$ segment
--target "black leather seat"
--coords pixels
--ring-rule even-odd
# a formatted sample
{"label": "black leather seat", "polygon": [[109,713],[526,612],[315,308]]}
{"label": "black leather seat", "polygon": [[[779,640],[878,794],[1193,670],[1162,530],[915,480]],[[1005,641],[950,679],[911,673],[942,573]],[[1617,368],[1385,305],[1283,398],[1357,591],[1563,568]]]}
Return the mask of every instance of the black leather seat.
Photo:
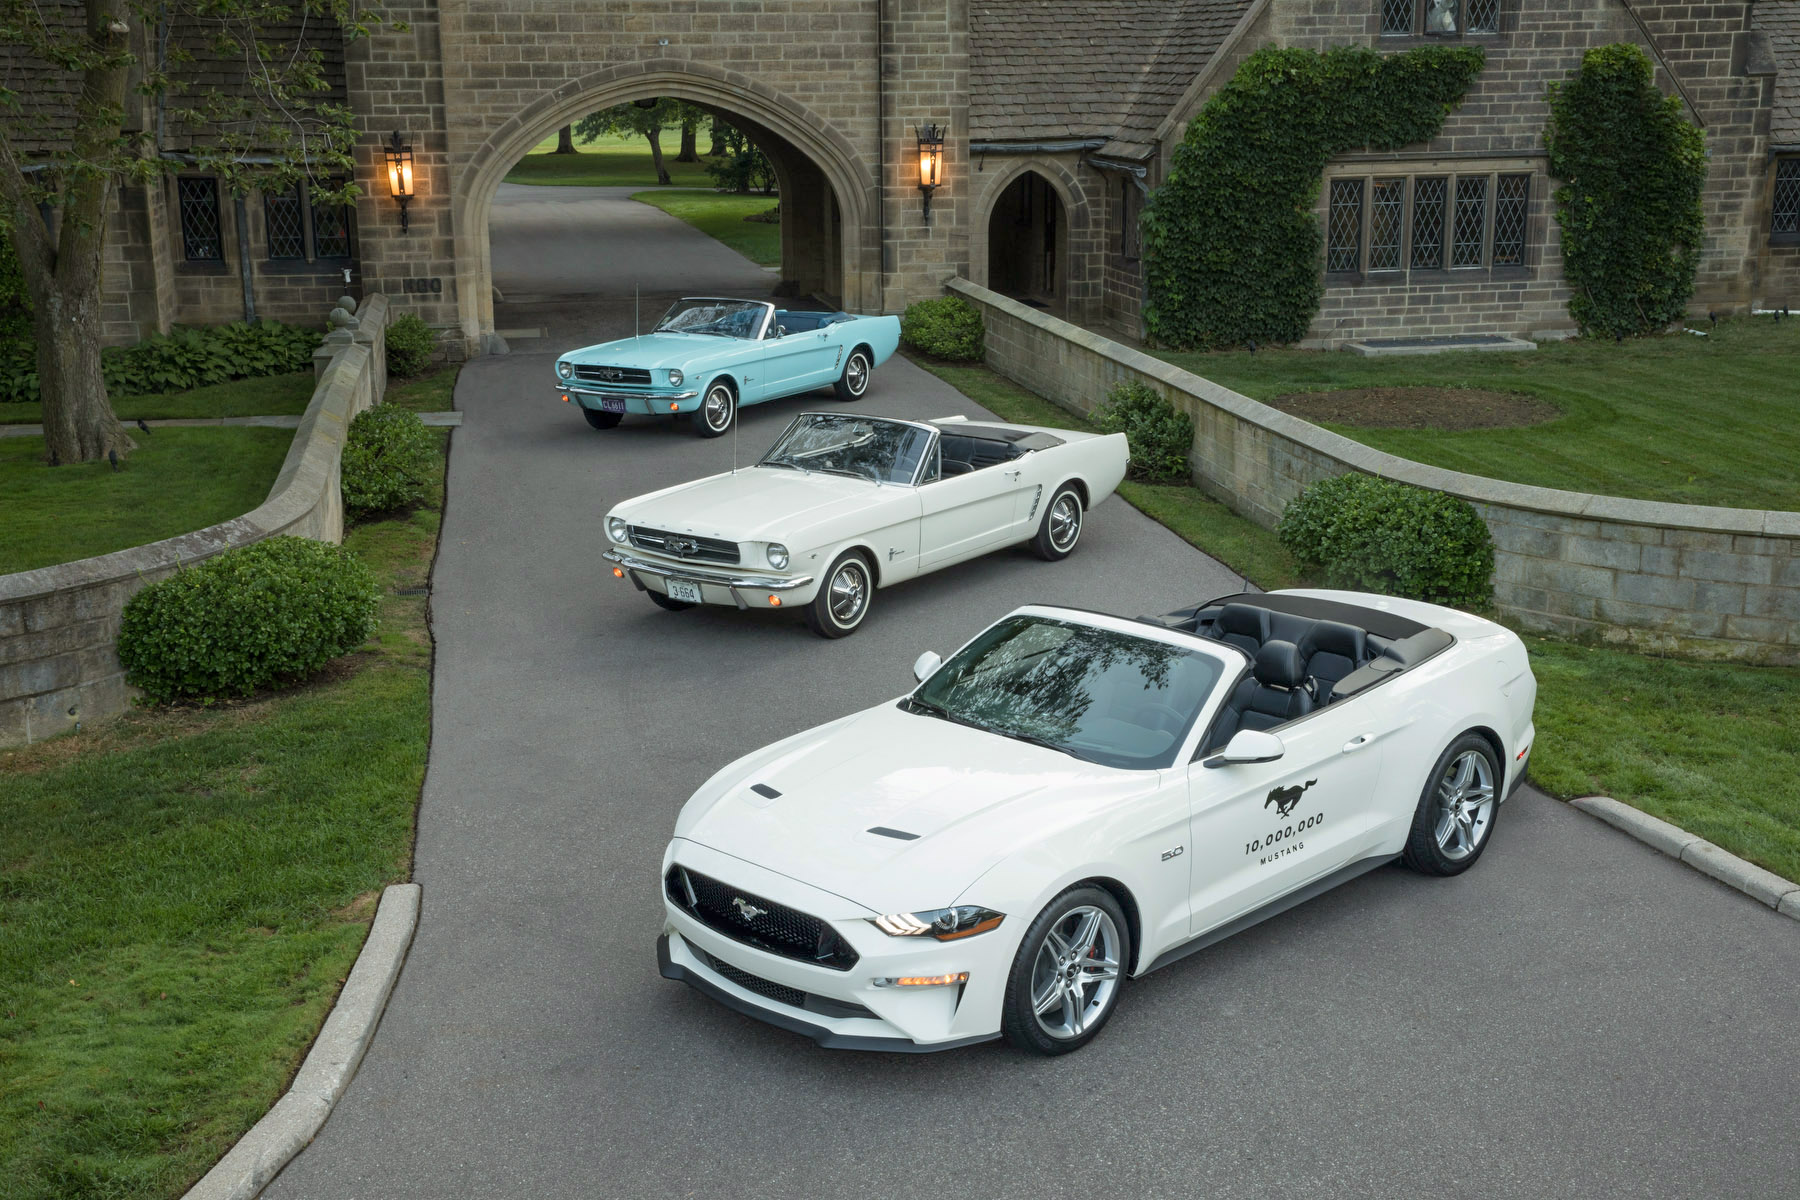
{"label": "black leather seat", "polygon": [[1313,699],[1320,705],[1329,704],[1335,684],[1367,661],[1366,636],[1364,629],[1338,622],[1322,620],[1315,622],[1299,643],[1304,677],[1312,681]]}
{"label": "black leather seat", "polygon": [[969,473],[974,470],[973,466],[968,462],[944,456],[942,460],[942,477],[946,478]]}
{"label": "black leather seat", "polygon": [[1222,608],[1207,633],[1208,637],[1238,646],[1254,658],[1263,644],[1269,640],[1269,611],[1245,604],[1233,603]]}
{"label": "black leather seat", "polygon": [[1251,676],[1239,683],[1224,706],[1209,743],[1208,752],[1221,748],[1241,729],[1267,731],[1314,710],[1316,706],[1305,685],[1304,663],[1299,648],[1292,642],[1273,640],[1261,646],[1256,652]]}

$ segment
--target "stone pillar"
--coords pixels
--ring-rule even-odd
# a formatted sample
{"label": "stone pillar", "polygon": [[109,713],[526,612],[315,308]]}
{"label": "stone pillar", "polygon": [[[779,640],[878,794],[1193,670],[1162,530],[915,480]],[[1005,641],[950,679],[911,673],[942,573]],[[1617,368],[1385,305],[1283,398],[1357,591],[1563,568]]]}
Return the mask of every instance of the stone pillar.
{"label": "stone pillar", "polygon": [[[883,223],[887,238],[882,250],[883,305],[887,312],[899,312],[910,302],[939,295],[944,278],[968,272],[967,210],[973,193],[968,124],[968,0],[882,0],[881,17],[886,96],[882,119]],[[941,185],[932,197],[929,221],[925,218],[919,183],[917,127],[926,124],[947,125]]]}

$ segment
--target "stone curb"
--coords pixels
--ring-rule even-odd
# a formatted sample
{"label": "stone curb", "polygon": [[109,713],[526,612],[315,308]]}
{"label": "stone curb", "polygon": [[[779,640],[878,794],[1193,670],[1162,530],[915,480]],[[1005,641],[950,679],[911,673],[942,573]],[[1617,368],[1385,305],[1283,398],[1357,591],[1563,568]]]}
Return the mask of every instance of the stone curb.
{"label": "stone curb", "polygon": [[420,909],[420,886],[408,883],[385,888],[370,934],[321,1032],[284,1097],[184,1196],[183,1200],[252,1200],[316,1136],[352,1079],[371,1040],[411,942]]}
{"label": "stone curb", "polygon": [[1687,864],[1787,916],[1800,920],[1800,885],[1754,865],[1693,834],[1609,797],[1593,796],[1570,800],[1571,805],[1600,819],[1665,854]]}

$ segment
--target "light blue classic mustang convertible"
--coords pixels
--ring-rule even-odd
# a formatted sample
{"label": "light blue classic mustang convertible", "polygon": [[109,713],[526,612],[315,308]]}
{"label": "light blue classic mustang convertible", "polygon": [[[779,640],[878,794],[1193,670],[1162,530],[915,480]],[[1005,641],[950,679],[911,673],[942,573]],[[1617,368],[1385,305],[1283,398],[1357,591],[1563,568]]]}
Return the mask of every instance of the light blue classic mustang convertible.
{"label": "light blue classic mustang convertible", "polygon": [[782,311],[769,302],[700,297],[677,300],[650,334],[573,350],[556,361],[557,390],[565,402],[578,404],[591,427],[604,430],[617,426],[625,414],[698,413],[697,430],[703,437],[717,437],[731,429],[738,408],[831,385],[841,400],[856,400],[866,393],[872,368],[886,361],[897,348],[900,326],[895,316],[859,317],[840,312]]}

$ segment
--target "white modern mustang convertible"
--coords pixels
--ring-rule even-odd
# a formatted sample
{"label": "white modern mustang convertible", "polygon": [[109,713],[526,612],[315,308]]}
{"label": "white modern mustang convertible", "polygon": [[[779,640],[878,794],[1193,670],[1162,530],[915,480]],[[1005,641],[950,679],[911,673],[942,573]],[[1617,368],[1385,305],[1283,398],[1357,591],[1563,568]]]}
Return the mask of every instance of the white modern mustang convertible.
{"label": "white modern mustang convertible", "polygon": [[1125,472],[1129,456],[1125,437],[949,418],[926,422],[809,411],[796,418],[757,465],[626,500],[607,515],[608,560],[661,608],[679,611],[700,603],[733,604],[740,609],[803,606],[811,629],[829,639],[853,633],[867,616],[875,590],[1011,545],[1026,543],[1045,561],[1061,560],[1076,549],[1086,511],[1112,494]]}
{"label": "white modern mustang convertible", "polygon": [[1001,1037],[1029,1052],[1064,1054],[1092,1040],[1114,1012],[1126,982],[1397,858],[1424,875],[1451,876],[1473,866],[1491,839],[1501,803],[1523,779],[1534,734],[1535,681],[1519,638],[1490,621],[1430,604],[1348,592],[1295,591],[1234,596],[1158,618],[1127,619],[1056,607],[1022,607],[985,630],[947,660],[921,655],[913,693],[766,747],[720,770],[684,805],[664,860],[660,971],[735,1009],[835,1048],[938,1050]]}

